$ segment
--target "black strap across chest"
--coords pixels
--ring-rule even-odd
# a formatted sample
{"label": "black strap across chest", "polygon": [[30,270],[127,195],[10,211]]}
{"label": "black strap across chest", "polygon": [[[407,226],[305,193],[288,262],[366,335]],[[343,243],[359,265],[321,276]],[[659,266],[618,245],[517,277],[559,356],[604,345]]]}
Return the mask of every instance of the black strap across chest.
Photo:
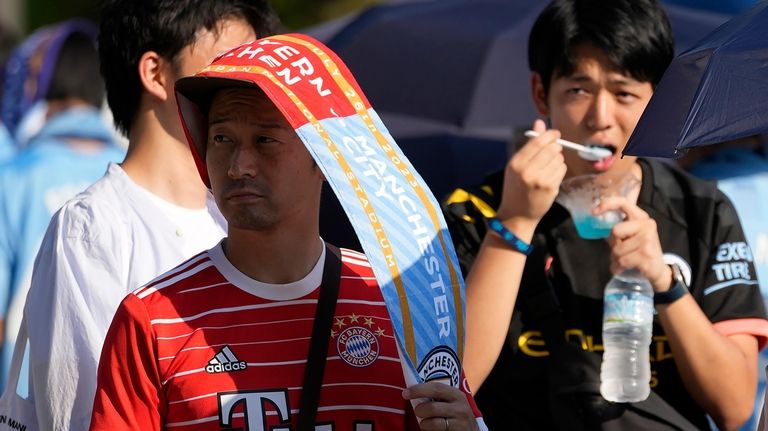
{"label": "black strap across chest", "polygon": [[341,260],[339,249],[326,243],[326,253],[323,273],[318,302],[314,320],[307,361],[304,373],[302,389],[300,397],[300,406],[298,431],[313,431],[318,405],[327,356],[327,352],[338,295],[340,282]]}

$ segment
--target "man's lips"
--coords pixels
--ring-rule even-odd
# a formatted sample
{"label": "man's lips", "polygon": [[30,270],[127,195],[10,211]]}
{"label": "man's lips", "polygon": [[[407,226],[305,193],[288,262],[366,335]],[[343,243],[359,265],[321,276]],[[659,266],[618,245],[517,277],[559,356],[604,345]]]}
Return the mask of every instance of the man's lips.
{"label": "man's lips", "polygon": [[224,195],[225,200],[232,200],[236,201],[249,200],[263,198],[264,194],[258,190],[248,189],[237,189],[229,192]]}
{"label": "man's lips", "polygon": [[224,200],[247,200],[267,197],[266,189],[256,181],[252,179],[245,179],[241,178],[223,183],[222,196]]}

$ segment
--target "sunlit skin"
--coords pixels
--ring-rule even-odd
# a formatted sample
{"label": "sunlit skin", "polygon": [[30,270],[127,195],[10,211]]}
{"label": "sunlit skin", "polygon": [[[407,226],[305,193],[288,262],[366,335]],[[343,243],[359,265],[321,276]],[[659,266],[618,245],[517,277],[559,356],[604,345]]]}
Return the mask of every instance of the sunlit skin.
{"label": "sunlit skin", "polygon": [[323,177],[303,143],[283,115],[267,97],[258,89],[233,88],[219,91],[213,99],[208,117],[208,136],[206,158],[213,193],[218,205],[229,224],[231,237],[233,230],[249,230],[256,231],[297,228],[307,224],[307,220],[316,219]]}
{"label": "sunlit skin", "polygon": [[[174,76],[167,81],[172,85],[179,78],[192,75],[204,68],[217,56],[243,44],[256,39],[256,34],[253,29],[244,19],[227,19],[219,22],[216,29],[212,30],[203,29],[199,31],[194,42],[184,47],[174,60],[173,67],[168,71]],[[181,142],[186,142],[184,136],[183,129],[178,121],[169,121],[165,124],[172,125],[174,129],[172,134],[179,137]],[[171,96],[168,114],[174,119],[179,116],[175,98]],[[168,94],[173,94],[172,88]]]}
{"label": "sunlit skin", "polygon": [[635,163],[635,157],[621,157],[621,153],[654,92],[651,82],[641,82],[622,72],[600,50],[591,44],[585,43],[574,48],[572,57],[575,61],[573,73],[567,76],[553,75],[547,95],[544,90],[539,74],[533,76],[533,98],[540,115],[550,119],[550,127],[559,130],[563,138],[575,142],[605,146],[613,150],[613,156],[598,162],[590,162],[579,157],[576,152],[568,150],[563,152],[568,169],[567,177],[592,173],[633,171],[639,177],[641,172]]}

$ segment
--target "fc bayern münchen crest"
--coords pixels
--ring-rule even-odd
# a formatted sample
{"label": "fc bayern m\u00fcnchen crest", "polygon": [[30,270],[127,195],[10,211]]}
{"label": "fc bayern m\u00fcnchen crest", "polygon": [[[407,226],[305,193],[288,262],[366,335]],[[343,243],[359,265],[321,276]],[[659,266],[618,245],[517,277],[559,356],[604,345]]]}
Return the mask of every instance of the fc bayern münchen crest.
{"label": "fc bayern m\u00fcnchen crest", "polygon": [[355,367],[365,367],[373,363],[379,355],[379,344],[375,334],[366,328],[359,326],[352,326],[341,332],[338,336],[336,346],[340,357],[348,364]]}

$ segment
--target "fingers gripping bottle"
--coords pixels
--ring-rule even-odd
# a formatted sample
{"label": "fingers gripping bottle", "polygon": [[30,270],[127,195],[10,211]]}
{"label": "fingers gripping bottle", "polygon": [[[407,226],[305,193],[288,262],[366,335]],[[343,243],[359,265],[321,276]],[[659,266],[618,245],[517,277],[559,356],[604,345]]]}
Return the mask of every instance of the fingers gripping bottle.
{"label": "fingers gripping bottle", "polygon": [[607,285],[604,292],[603,339],[604,352],[601,367],[601,381],[600,392],[606,400],[616,402],[638,402],[646,399],[650,393],[650,376],[649,345],[651,341],[653,317],[653,290],[650,282],[636,270],[628,270],[613,277]]}

